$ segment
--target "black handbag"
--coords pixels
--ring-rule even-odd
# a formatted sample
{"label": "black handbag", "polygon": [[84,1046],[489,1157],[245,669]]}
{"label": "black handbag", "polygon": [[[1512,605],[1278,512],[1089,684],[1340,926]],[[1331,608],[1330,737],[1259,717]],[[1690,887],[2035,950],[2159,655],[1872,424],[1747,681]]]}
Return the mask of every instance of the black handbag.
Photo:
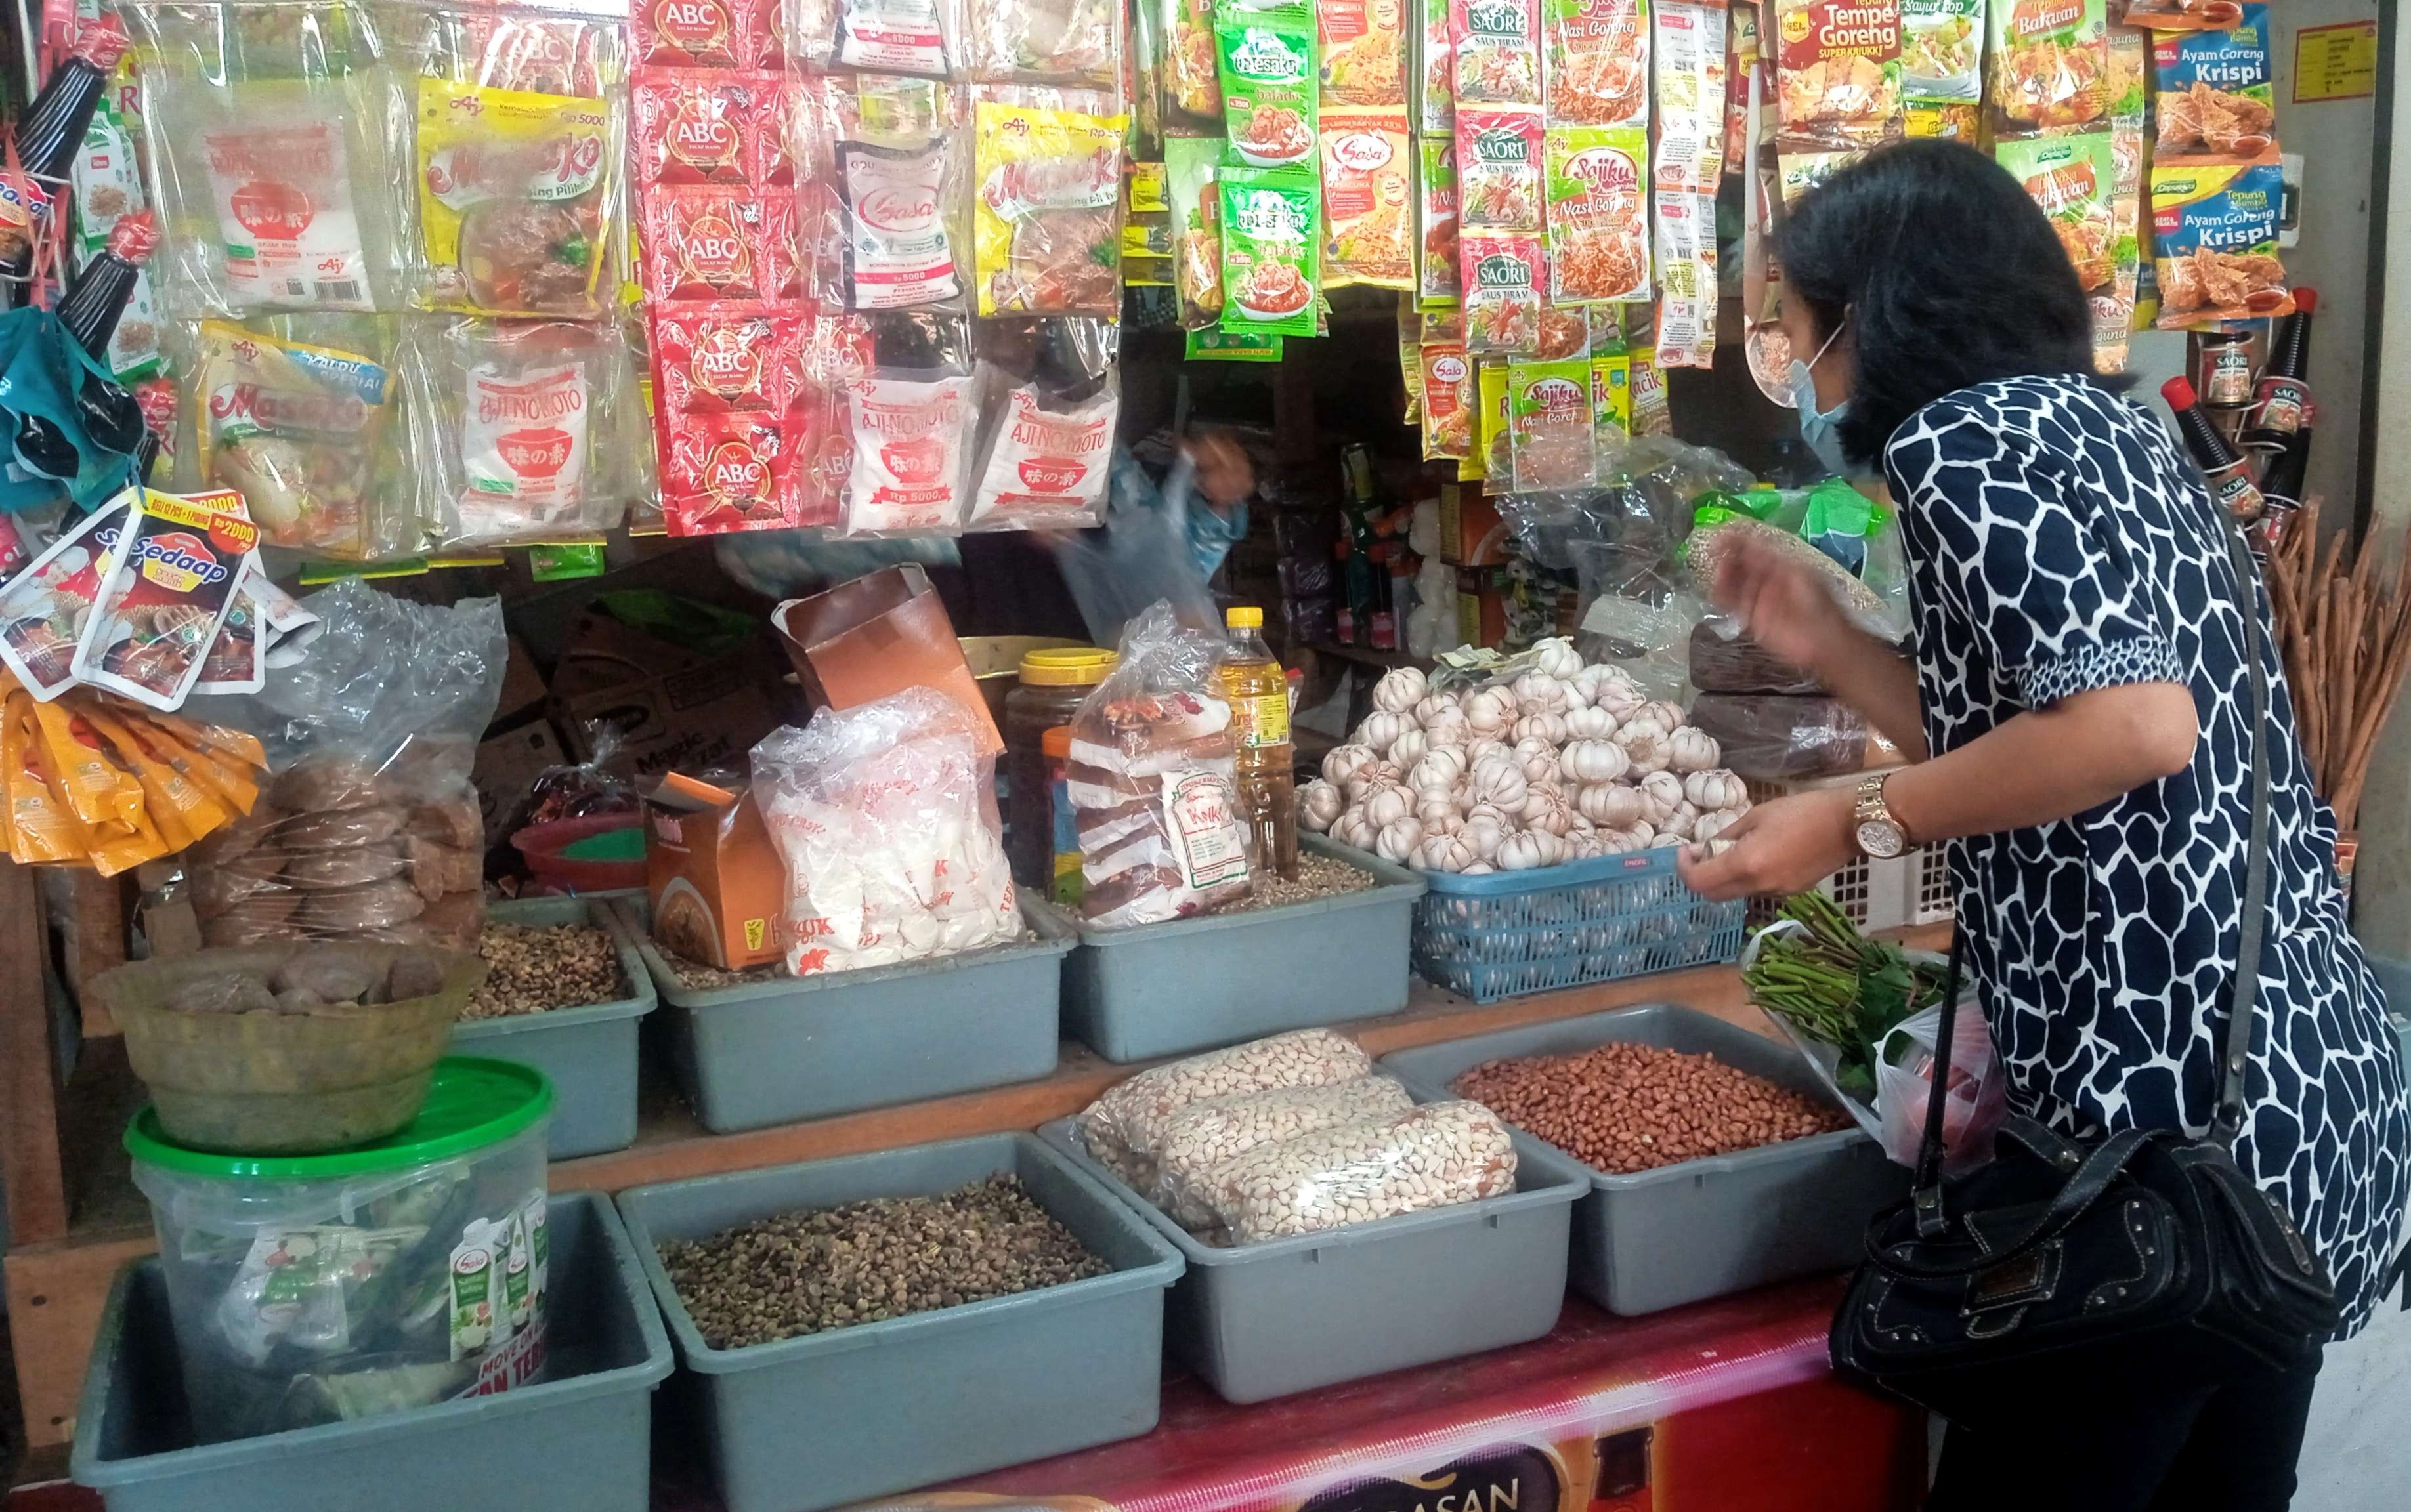
{"label": "black handbag", "polygon": [[2243,615],[2254,720],[2252,813],[2240,926],[2240,955],[2225,1042],[2220,1096],[2207,1137],[2129,1129],[2083,1144],[2015,1114],[1998,1130],[1993,1162],[1946,1185],[1941,1178],[1943,1111],[1965,948],[1954,940],[1936,1040],[1945,1062],[1936,1066],[1911,1197],[1872,1220],[1862,1263],[1832,1324],[1831,1355],[1837,1372],[1971,1427],[2046,1403],[2081,1404],[2092,1392],[2123,1393],[2149,1381],[2220,1379],[2250,1361],[2286,1369],[2312,1362],[2340,1317],[2332,1282],[2284,1211],[2242,1172],[2230,1151],[2241,1124],[2267,909],[2271,775],[2264,733],[2269,693],[2248,559],[2229,536]]}

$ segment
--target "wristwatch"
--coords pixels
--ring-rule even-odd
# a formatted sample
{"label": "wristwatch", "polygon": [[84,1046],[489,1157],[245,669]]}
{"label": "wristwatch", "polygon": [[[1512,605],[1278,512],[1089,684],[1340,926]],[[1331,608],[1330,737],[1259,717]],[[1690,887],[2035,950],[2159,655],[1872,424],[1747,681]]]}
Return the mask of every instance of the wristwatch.
{"label": "wristwatch", "polygon": [[1858,846],[1864,854],[1874,859],[1892,859],[1902,855],[1911,843],[1906,828],[1887,806],[1882,792],[1890,772],[1866,777],[1858,787],[1854,816],[1854,833]]}

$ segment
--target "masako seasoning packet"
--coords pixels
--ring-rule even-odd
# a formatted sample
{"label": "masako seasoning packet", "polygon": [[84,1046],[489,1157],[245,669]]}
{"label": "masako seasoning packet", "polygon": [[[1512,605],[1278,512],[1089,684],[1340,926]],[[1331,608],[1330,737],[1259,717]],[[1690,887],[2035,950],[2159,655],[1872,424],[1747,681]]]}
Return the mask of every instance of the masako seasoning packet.
{"label": "masako seasoning packet", "polygon": [[237,491],[225,489],[182,497],[145,489],[87,624],[73,664],[77,680],[167,711],[180,706],[203,670],[206,656],[230,610],[240,573],[259,537]]}

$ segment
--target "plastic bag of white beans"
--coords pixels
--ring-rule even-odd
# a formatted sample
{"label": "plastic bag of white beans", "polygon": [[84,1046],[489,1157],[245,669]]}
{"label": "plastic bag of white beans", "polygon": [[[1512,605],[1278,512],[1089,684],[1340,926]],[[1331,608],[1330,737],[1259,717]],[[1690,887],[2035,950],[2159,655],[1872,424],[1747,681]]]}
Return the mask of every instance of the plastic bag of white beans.
{"label": "plastic bag of white beans", "polygon": [[1109,1089],[1081,1115],[1080,1127],[1089,1152],[1143,1193],[1153,1186],[1155,1156],[1167,1121],[1181,1109],[1208,1098],[1285,1087],[1329,1085],[1371,1074],[1371,1057],[1352,1040],[1334,1031],[1321,1028],[1293,1031],[1144,1070]]}
{"label": "plastic bag of white beans", "polygon": [[1212,1228],[1217,1221],[1212,1212],[1194,1196],[1198,1185],[1218,1166],[1261,1146],[1346,1125],[1396,1117],[1412,1110],[1412,1099],[1400,1083],[1377,1074],[1324,1086],[1291,1087],[1208,1099],[1178,1111],[1165,1123],[1157,1155],[1158,1171],[1149,1198],[1185,1227],[1193,1230]]}
{"label": "plastic bag of white beans", "polygon": [[1481,1104],[1456,1100],[1425,1105],[1388,1120],[1342,1126],[1257,1147],[1212,1170],[1193,1192],[1198,1204],[1218,1221],[1231,1243],[1245,1244],[1348,1226],[1498,1196],[1514,1190],[1517,1160],[1506,1125]]}

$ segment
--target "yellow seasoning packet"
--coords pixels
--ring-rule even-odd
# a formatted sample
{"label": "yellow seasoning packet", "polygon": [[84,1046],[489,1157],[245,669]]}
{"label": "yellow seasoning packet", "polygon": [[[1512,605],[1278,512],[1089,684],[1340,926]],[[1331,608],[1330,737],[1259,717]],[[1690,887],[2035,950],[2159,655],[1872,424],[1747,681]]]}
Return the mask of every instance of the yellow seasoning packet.
{"label": "yellow seasoning packet", "polygon": [[426,270],[418,297],[423,305],[492,315],[554,316],[593,321],[608,313],[618,288],[606,272],[607,250],[623,187],[625,108],[621,99],[569,96],[422,78],[418,83],[417,164]]}
{"label": "yellow seasoning packet", "polygon": [[1086,314],[1115,320],[1120,312],[1121,161],[1128,116],[1031,108],[983,99],[976,106],[976,183],[973,200],[973,240],[978,314]]}
{"label": "yellow seasoning packet", "polygon": [[35,711],[46,763],[72,813],[96,842],[134,834],[144,805],[140,785],[108,760],[91,725],[64,703],[38,704]]}
{"label": "yellow seasoning packet", "polygon": [[169,850],[180,850],[229,821],[231,816],[223,803],[212,793],[173,766],[163,750],[152,744],[139,725],[95,709],[86,715],[121,763],[139,780],[151,813]]}
{"label": "yellow seasoning packet", "polygon": [[9,852],[18,863],[30,865],[83,861],[89,852],[82,831],[51,780],[42,759],[42,747],[31,698],[21,692],[8,694],[0,732],[0,763],[5,763],[5,784],[8,806]]}

